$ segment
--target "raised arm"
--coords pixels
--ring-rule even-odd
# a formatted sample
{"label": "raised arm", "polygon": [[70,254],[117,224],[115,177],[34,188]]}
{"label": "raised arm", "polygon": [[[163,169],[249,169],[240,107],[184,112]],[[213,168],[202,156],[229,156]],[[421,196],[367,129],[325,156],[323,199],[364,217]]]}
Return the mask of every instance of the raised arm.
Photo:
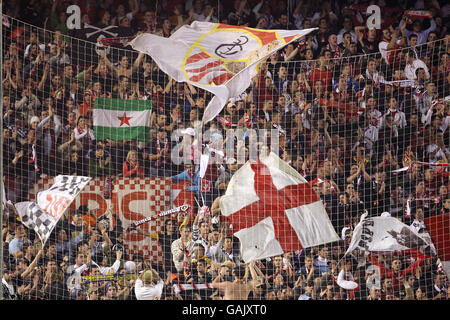
{"label": "raised arm", "polygon": [[144,57],[145,54],[143,52],[139,52],[138,56],[134,63],[133,62],[132,71],[135,71],[139,66],[141,62]]}
{"label": "raised arm", "polygon": [[28,267],[21,275],[22,278],[26,278],[27,276],[31,274],[32,270],[33,271],[41,257],[42,257],[43,252],[43,248],[42,250],[41,248],[33,260]]}

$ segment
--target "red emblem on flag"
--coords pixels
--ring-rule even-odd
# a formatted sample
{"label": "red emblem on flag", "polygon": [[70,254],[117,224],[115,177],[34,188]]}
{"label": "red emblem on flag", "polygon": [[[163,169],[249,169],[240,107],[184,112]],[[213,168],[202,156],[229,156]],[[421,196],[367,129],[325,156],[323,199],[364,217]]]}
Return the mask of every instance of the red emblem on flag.
{"label": "red emblem on flag", "polygon": [[126,113],[125,111],[121,117],[116,117],[121,121],[120,126],[121,128],[121,126],[126,124],[126,125],[130,126],[129,120],[133,118],[131,117],[127,117]]}

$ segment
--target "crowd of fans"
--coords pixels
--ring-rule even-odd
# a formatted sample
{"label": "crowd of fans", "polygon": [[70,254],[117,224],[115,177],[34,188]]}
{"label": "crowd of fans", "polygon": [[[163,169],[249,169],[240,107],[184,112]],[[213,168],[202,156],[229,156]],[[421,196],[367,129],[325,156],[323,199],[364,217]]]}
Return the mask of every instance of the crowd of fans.
{"label": "crowd of fans", "polygon": [[[7,199],[13,203],[29,200],[29,188],[40,178],[62,174],[110,178],[172,177],[173,182],[186,181],[191,192],[209,207],[195,207],[193,218],[180,213],[172,219],[166,219],[161,234],[146,233],[140,229],[125,230],[115,212],[113,229],[100,217],[92,228],[85,222],[90,210],[85,205],[63,217],[43,249],[33,230],[25,229],[11,205],[5,211],[2,233],[4,248],[3,294],[6,299],[52,299],[101,300],[153,298],[214,300],[223,298],[223,290],[207,286],[217,278],[233,281],[236,269],[242,262],[237,239],[221,214],[218,203],[233,174],[243,163],[237,159],[242,149],[248,158],[248,139],[237,142],[236,157],[228,157],[220,164],[211,164],[207,176],[211,184],[209,191],[201,191],[198,165],[172,163],[171,152],[179,140],[172,140],[172,133],[182,128],[185,141],[200,121],[212,94],[184,83],[177,83],[163,73],[149,57],[126,48],[108,47],[87,51],[88,44],[76,39],[85,26],[122,26],[128,36],[148,32],[167,37],[181,26],[198,20],[269,29],[296,29],[319,27],[318,31],[270,56],[248,90],[228,103],[220,115],[205,128],[224,136],[227,129],[277,129],[279,133],[279,155],[309,181],[322,200],[341,241],[288,253],[255,262],[258,284],[248,297],[255,300],[341,300],[407,300],[449,299],[448,279],[440,267],[438,258],[374,254],[344,257],[355,227],[364,211],[371,216],[392,215],[421,234],[427,233],[423,218],[450,212],[449,167],[435,165],[449,163],[449,133],[450,35],[448,31],[449,4],[444,1],[374,1],[381,7],[382,29],[365,28],[365,9],[372,1],[224,1],[160,1],[100,1],[83,0],[70,2],[80,5],[82,30],[69,30],[67,24],[66,1],[4,1],[3,56],[3,125],[2,132],[4,181]],[[92,113],[96,97],[151,100],[153,105],[150,142],[97,140],[94,135]],[[130,255],[124,248],[124,239],[127,232],[141,233],[159,244],[164,255],[164,264],[158,264],[138,254]],[[349,273],[360,286],[354,291],[342,289],[336,282],[341,269]],[[406,8],[430,13],[420,18],[404,15]],[[142,287],[149,283],[162,292],[142,295]]]}

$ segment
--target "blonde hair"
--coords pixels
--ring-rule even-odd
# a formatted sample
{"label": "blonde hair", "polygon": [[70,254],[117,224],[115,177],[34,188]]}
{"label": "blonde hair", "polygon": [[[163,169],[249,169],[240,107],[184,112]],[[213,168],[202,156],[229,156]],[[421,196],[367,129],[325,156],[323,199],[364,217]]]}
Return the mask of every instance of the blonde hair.
{"label": "blonde hair", "polygon": [[127,155],[126,157],[126,161],[130,161],[131,155],[132,153],[136,153],[137,155],[137,151],[135,150],[130,150]]}

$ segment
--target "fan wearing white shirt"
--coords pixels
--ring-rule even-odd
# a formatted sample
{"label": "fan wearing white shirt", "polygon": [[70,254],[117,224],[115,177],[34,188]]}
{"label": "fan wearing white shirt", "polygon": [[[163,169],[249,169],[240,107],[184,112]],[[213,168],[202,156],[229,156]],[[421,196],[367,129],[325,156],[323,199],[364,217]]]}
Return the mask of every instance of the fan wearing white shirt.
{"label": "fan wearing white shirt", "polygon": [[153,269],[149,269],[140,274],[138,279],[136,280],[135,287],[135,293],[137,300],[160,300],[164,286],[164,282],[159,276],[157,272]]}
{"label": "fan wearing white shirt", "polygon": [[417,234],[421,229],[426,228],[426,226],[424,220],[424,215],[423,208],[417,208],[415,214],[414,213],[415,218],[411,224],[410,226],[411,230],[415,231]]}
{"label": "fan wearing white shirt", "polygon": [[425,71],[425,76],[426,80],[429,80],[430,78],[429,70],[425,63],[421,60],[420,59],[416,59],[414,51],[411,50],[407,52],[406,59],[406,65],[404,71],[404,73],[405,77],[409,80],[416,80],[417,78],[417,70],[422,69]]}
{"label": "fan wearing white shirt", "polygon": [[393,116],[393,121],[397,128],[404,128],[407,124],[405,113],[399,110],[398,109],[398,105],[397,98],[393,97],[391,97],[389,101],[389,108],[385,115],[390,114]]}
{"label": "fan wearing white shirt", "polygon": [[427,146],[426,151],[430,162],[435,163],[442,160],[446,163],[447,163],[449,158],[450,158],[450,153],[449,148],[446,147],[444,140],[444,134],[442,130],[438,130],[432,138],[432,142],[428,145]]}

